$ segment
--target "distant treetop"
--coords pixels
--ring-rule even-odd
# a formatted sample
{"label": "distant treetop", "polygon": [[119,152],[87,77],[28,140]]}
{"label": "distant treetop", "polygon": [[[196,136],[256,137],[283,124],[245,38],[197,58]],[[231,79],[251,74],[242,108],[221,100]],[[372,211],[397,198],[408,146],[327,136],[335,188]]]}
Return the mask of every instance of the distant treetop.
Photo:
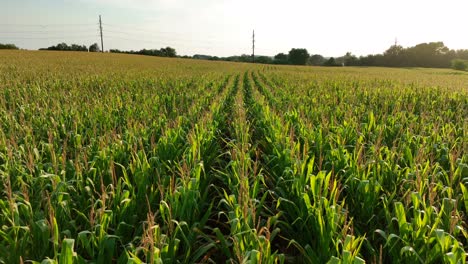
{"label": "distant treetop", "polygon": [[177,54],[175,49],[170,47],[165,47],[167,48],[155,49],[143,49],[139,51],[132,51],[134,50],[128,51],[123,51],[116,49],[110,49],[109,52],[114,53],[119,53],[134,54],[151,56],[168,57],[177,57]]}
{"label": "distant treetop", "polygon": [[65,43],[60,43],[55,46],[51,46],[47,48],[42,48],[38,50],[47,50],[64,51],[88,51],[87,47],[84,45],[73,44],[69,46]]}
{"label": "distant treetop", "polygon": [[0,42],[0,49],[5,49],[16,50],[20,49],[14,44],[1,44]]}

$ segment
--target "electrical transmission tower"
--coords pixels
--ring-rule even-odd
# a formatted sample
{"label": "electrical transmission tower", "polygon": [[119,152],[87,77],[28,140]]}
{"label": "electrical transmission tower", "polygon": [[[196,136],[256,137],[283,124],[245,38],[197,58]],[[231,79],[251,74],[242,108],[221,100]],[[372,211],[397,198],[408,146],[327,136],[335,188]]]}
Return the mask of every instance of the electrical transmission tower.
{"label": "electrical transmission tower", "polygon": [[101,46],[101,52],[104,53],[103,38],[102,23],[101,19],[101,15],[99,15],[99,24],[100,30]]}
{"label": "electrical transmission tower", "polygon": [[252,62],[255,63],[255,32],[253,29],[252,42]]}

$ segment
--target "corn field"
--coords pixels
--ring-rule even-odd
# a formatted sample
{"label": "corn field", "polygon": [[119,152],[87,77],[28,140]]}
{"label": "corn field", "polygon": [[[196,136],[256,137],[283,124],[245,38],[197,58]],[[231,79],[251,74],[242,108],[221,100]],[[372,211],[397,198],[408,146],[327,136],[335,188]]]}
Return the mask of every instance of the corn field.
{"label": "corn field", "polygon": [[128,55],[48,52],[0,51],[0,263],[315,263],[466,263],[468,248],[468,74],[432,69],[326,68],[261,65],[159,58]]}

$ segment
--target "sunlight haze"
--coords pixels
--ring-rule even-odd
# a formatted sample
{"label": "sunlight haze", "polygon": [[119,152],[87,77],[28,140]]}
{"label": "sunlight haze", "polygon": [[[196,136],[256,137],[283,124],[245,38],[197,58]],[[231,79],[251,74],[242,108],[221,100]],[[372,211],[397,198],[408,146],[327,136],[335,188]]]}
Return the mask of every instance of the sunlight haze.
{"label": "sunlight haze", "polygon": [[396,37],[399,44],[405,47],[425,42],[442,41],[451,49],[468,48],[468,40],[466,12],[468,6],[465,1],[458,0],[436,1],[405,1],[401,0],[385,1],[372,1],[368,0],[354,1],[335,0],[329,1],[306,1],[292,0],[288,1],[206,0],[195,1],[147,0],[74,0],[50,0],[40,1],[24,0],[12,1],[0,0],[0,43],[14,43],[21,48],[32,49],[44,48],[61,42],[89,45],[95,42],[100,43],[98,35],[98,16],[102,14],[105,49],[133,50],[159,48],[169,46],[175,48],[179,55],[205,54],[223,56],[250,54],[252,43],[252,30],[255,29],[256,39],[256,54],[272,56],[281,52],[287,53],[291,48],[305,48],[312,54],[321,54],[325,56],[341,56],[348,52],[358,55],[381,53],[394,43]]}

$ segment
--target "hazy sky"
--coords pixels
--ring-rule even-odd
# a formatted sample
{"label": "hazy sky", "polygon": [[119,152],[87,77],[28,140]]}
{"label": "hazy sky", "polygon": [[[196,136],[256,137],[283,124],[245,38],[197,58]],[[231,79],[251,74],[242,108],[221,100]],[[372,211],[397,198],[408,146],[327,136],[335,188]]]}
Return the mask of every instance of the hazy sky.
{"label": "hazy sky", "polygon": [[384,52],[398,38],[398,43],[404,46],[413,46],[421,42],[442,41],[451,49],[468,48],[468,0],[326,0],[289,0],[285,1],[265,0],[95,0],[0,0],[0,43],[14,43],[22,48],[35,49],[63,42],[89,45],[100,41],[98,35],[98,15],[102,14],[105,49],[116,48],[126,50],[148,48],[174,47],[179,55],[208,54],[221,56],[251,54],[251,37],[253,28],[256,34],[256,55],[274,55],[280,52],[287,52],[292,48],[307,48],[310,54],[321,54],[327,56],[340,56],[349,51],[357,55],[364,55]]}

